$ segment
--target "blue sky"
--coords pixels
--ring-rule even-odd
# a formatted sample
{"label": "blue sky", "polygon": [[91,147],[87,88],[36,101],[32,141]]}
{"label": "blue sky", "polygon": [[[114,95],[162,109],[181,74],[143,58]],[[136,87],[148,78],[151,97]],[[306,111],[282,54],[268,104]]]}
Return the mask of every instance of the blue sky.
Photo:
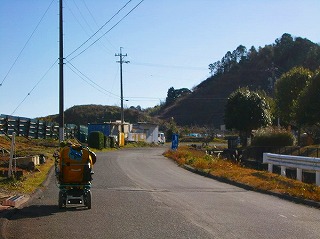
{"label": "blue sky", "polygon": [[[70,108],[75,105],[91,104],[112,105],[120,106],[120,77],[118,59],[116,55],[123,46],[122,53],[127,55],[126,59],[131,63],[123,65],[123,75],[125,107],[140,105],[142,108],[153,107],[165,99],[169,87],[191,89],[209,76],[208,65],[222,58],[227,51],[231,51],[241,44],[249,49],[252,45],[257,47],[272,43],[284,33],[305,38],[320,44],[320,0],[224,0],[137,0],[64,0],[64,56],[66,57],[64,71],[64,82],[65,91],[64,109]],[[59,113],[59,67],[56,61],[59,57],[58,47],[59,43],[58,0],[0,0],[0,84],[0,114],[6,114],[32,118]],[[129,14],[119,24],[113,27],[125,14]],[[108,24],[107,21],[126,5]],[[94,35],[104,24],[106,24],[99,32]],[[128,13],[137,5],[133,12]],[[69,54],[80,47],[75,53]]]}

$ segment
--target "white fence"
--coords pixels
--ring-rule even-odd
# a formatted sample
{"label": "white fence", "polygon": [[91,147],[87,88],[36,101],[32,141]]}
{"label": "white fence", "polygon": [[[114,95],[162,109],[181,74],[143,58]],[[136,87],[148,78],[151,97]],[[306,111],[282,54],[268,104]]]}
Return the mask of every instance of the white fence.
{"label": "white fence", "polygon": [[320,186],[320,158],[308,157],[297,156],[283,155],[268,153],[264,153],[263,156],[263,163],[267,163],[268,165],[268,171],[271,172],[273,171],[273,165],[277,165],[281,167],[281,175],[286,176],[286,168],[296,168],[297,170],[297,180],[302,181],[302,172],[303,170],[312,171],[316,172],[316,185]]}

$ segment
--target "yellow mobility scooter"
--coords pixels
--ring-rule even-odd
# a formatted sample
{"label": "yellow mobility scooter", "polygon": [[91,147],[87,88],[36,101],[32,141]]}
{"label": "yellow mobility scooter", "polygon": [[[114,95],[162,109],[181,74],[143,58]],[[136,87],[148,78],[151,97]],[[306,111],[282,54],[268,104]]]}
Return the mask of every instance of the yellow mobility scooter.
{"label": "yellow mobility scooter", "polygon": [[89,209],[91,209],[91,200],[92,196],[90,191],[93,172],[93,165],[96,161],[96,157],[95,153],[88,148],[80,145],[69,144],[61,148],[59,156],[56,161],[56,176],[58,183],[59,190],[59,194],[58,205],[60,209],[67,206],[69,204],[83,204]]}

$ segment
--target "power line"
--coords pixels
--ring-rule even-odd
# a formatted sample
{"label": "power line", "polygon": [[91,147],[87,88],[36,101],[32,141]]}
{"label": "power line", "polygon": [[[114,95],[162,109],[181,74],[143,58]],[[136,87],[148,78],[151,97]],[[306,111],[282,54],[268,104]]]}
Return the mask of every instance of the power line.
{"label": "power line", "polygon": [[[89,41],[91,39],[100,31],[117,15],[133,0],[129,0],[126,4],[115,13],[108,21],[104,24],[90,37],[78,47],[68,55],[67,56],[66,58],[70,57],[73,54]],[[76,56],[77,57],[78,55],[82,54],[82,52]],[[75,57],[74,57],[70,60],[73,60]],[[86,48],[83,52],[88,49]],[[99,37],[98,41],[100,39]],[[90,44],[89,48],[91,46]]]}
{"label": "power line", "polygon": [[173,68],[189,70],[207,70],[207,68],[202,67],[186,66],[169,65],[156,64],[150,63],[136,62],[132,62],[133,65],[139,65],[152,67],[169,68]]}
{"label": "power line", "polygon": [[22,53],[31,39],[34,34],[39,26],[43,19],[47,13],[51,6],[54,1],[55,0],[52,0],[45,12],[38,23],[28,39],[22,49],[19,53],[18,55],[11,66],[4,78],[0,84],[0,86],[2,86],[4,82],[13,68],[17,61],[20,57]]}
{"label": "power line", "polygon": [[[82,1],[89,14],[97,27],[99,28],[99,25],[96,20],[94,16],[88,7],[85,1],[83,0]],[[113,53],[112,52],[108,47],[105,46],[107,45],[103,44],[102,45],[109,53]],[[107,39],[106,40],[112,48],[116,49],[112,43]],[[94,32],[91,27],[89,28],[93,31],[91,32]]]}
{"label": "power line", "polygon": [[151,98],[145,97],[139,97],[132,99],[130,98],[132,97],[127,97],[126,96],[125,101],[131,101],[129,102],[135,101],[139,101],[139,102],[143,101],[148,102],[152,101],[157,102],[163,100],[165,100],[165,98],[157,98],[149,97]]}
{"label": "power line", "polygon": [[95,85],[89,82],[82,76],[79,74],[83,74],[78,72],[77,72],[68,65],[67,65],[69,69],[73,72],[80,78],[88,84],[100,92],[104,94],[104,92],[100,89],[94,86]]}
{"label": "power line", "polygon": [[[75,0],[73,0],[74,4],[78,10],[79,14],[80,12],[81,17],[84,21],[88,27],[90,29],[90,34],[89,34],[83,25],[77,17],[73,12],[67,4],[67,6],[69,10],[72,14],[75,19],[86,34],[86,36],[87,34],[90,38],[93,37],[89,35],[93,33],[96,34],[82,13],[79,7],[76,3]],[[99,26],[93,16],[85,2],[83,0],[83,3],[85,6],[87,10],[93,19],[93,20],[98,28]],[[103,47],[110,53],[111,53],[111,49],[110,51],[106,46],[102,44]],[[110,45],[112,45],[109,41]]]}
{"label": "power line", "polygon": [[[84,74],[68,61],[68,62],[75,70],[74,70],[69,67],[70,69],[82,79],[86,78],[87,79],[93,83],[94,84],[91,84],[87,82],[89,84],[101,92],[103,92],[101,90],[97,88],[98,87],[112,95],[119,99],[119,96],[114,94],[113,93],[106,90],[102,87],[97,84],[88,77],[84,75]],[[13,115],[24,102],[27,98],[29,96],[45,77],[57,62],[59,60],[57,59],[46,72],[41,78],[33,87],[19,104],[14,110],[11,114]],[[145,0],[142,0],[123,17],[115,24],[105,33],[88,47],[77,55],[77,56],[73,57],[71,60],[80,55],[81,54],[98,41],[109,32],[114,28],[125,18]],[[37,25],[35,29],[32,33],[27,42],[19,54],[14,63],[11,67],[6,76],[1,83],[0,85],[1,87],[3,83],[23,51],[33,35],[43,19],[52,4],[54,0],[52,0],[44,15],[42,17],[40,21]],[[70,54],[69,53],[68,57],[80,48],[103,28],[107,23],[111,21],[114,16],[118,14],[125,6],[129,4],[132,0],[129,0],[126,5],[122,8],[107,22],[92,36],[85,42],[79,47]],[[79,76],[80,73],[83,77]],[[76,69],[78,73],[75,72]],[[94,87],[95,84],[97,87]]]}
{"label": "power line", "polygon": [[[117,95],[105,89],[101,86],[92,80],[87,76],[83,73],[70,62],[68,61],[67,63],[71,65],[74,69],[74,71],[72,68],[67,65],[71,71],[72,71],[77,75],[83,80],[93,87],[94,88],[104,94],[106,92],[113,97],[118,99],[121,98]],[[90,81],[91,83],[87,82]]]}
{"label": "power line", "polygon": [[99,26],[95,18],[90,10],[87,5],[85,1],[83,0],[82,0],[84,5],[85,5],[86,8],[92,18],[95,23],[98,28]]}
{"label": "power line", "polygon": [[166,99],[162,97],[124,97],[127,99],[155,99],[153,100],[158,99],[156,100],[162,99]]}
{"label": "power line", "polygon": [[[145,0],[142,0],[134,7],[123,17],[116,23],[106,32],[96,40],[92,43],[86,48],[78,54],[69,60],[70,61],[71,61],[82,54],[88,49],[96,43],[103,37],[107,34],[114,28],[123,20],[132,12]],[[77,50],[85,44],[89,39],[87,41],[75,50],[70,54],[66,57],[68,58],[71,55]]]}
{"label": "power line", "polygon": [[[72,10],[67,3],[67,0],[65,3],[68,9],[71,13],[74,18],[80,26],[85,33],[89,36],[91,35],[86,31],[86,30],[80,21],[76,16]],[[75,3],[74,3],[78,9],[79,13],[80,11],[81,17],[82,15],[79,8],[78,7]],[[90,26],[89,28],[91,29]]]}
{"label": "power line", "polygon": [[58,58],[50,67],[40,79],[33,87],[24,98],[18,105],[11,114],[12,116],[22,104],[33,91],[45,77],[49,72],[55,65],[58,61]]}
{"label": "power line", "polygon": [[86,19],[82,13],[75,0],[73,0],[73,1],[79,12],[81,16],[81,17],[89,28],[92,33],[93,31],[93,30]]}

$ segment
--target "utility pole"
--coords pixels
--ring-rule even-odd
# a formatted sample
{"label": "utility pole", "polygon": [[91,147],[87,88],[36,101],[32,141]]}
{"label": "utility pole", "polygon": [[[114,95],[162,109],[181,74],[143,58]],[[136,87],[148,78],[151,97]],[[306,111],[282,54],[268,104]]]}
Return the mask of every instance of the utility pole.
{"label": "utility pole", "polygon": [[274,62],[272,62],[272,66],[270,70],[272,74],[272,83],[271,81],[272,86],[271,84],[272,90],[272,94],[274,98],[275,95],[275,84],[276,82],[275,71],[279,69],[278,68],[274,66]]}
{"label": "utility pole", "polygon": [[[272,95],[274,99],[275,95],[275,88],[276,80],[277,80],[275,75],[275,71],[279,70],[278,69],[278,68],[274,66],[274,62],[272,62],[272,68],[270,70],[272,74]],[[280,126],[280,118],[278,115],[277,122],[279,128]]]}
{"label": "utility pole", "polygon": [[63,53],[63,8],[62,4],[63,0],[60,0],[59,5],[59,138],[60,142],[64,140],[64,90],[63,71],[63,66],[64,62]]}
{"label": "utility pole", "polygon": [[119,63],[120,63],[120,80],[121,100],[121,133],[124,133],[124,117],[123,100],[123,88],[122,71],[122,64],[125,63],[129,63],[129,61],[125,61],[122,59],[128,55],[126,54],[122,54],[122,47],[120,47],[120,52],[119,54],[115,54],[115,56],[119,56],[120,60],[116,62]]}

